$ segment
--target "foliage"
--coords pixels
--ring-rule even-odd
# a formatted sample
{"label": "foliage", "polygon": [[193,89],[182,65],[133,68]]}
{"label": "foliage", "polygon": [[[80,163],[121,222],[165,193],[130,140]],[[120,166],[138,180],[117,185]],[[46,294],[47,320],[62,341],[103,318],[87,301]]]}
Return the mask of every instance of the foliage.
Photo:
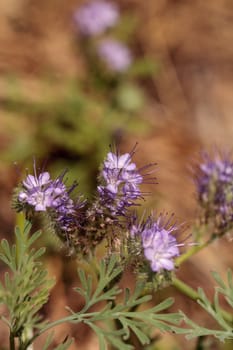
{"label": "foliage", "polygon": [[[170,307],[173,302],[172,297],[153,307],[143,310],[134,311],[135,309],[151,300],[151,295],[143,295],[144,288],[145,286],[143,282],[138,282],[133,293],[127,287],[124,291],[124,296],[122,301],[115,302],[116,296],[122,293],[118,286],[114,286],[114,281],[122,272],[122,268],[117,266],[118,260],[117,256],[112,255],[107,265],[105,261],[100,262],[99,276],[98,285],[92,293],[92,278],[84,274],[83,270],[79,270],[79,275],[82,287],[75,290],[85,298],[85,305],[82,312],[86,311],[99,302],[105,301],[106,305],[102,310],[89,314],[87,320],[85,315],[85,319],[84,323],[88,324],[98,335],[101,350],[106,348],[105,339],[117,349],[132,349],[131,344],[125,344],[125,340],[129,339],[131,332],[133,332],[143,346],[150,343],[150,338],[147,334],[148,326],[152,326],[162,331],[167,331],[172,330],[173,325],[178,323],[180,319],[180,314],[159,314],[157,313]],[[118,327],[117,333],[111,326],[111,321],[117,321]],[[104,329],[94,323],[100,321],[105,323]],[[113,287],[108,287],[113,282]],[[76,317],[74,312],[72,316]]]}
{"label": "foliage", "polygon": [[[137,89],[131,86],[127,87],[128,93],[122,99],[122,92],[117,90],[117,95],[113,101],[92,91],[84,92],[84,87],[76,81],[72,80],[58,81],[54,79],[43,79],[37,88],[46,91],[46,98],[36,98],[30,97],[24,92],[21,81],[16,78],[6,85],[6,95],[3,105],[4,112],[3,117],[3,126],[7,142],[2,154],[2,158],[7,164],[16,160],[21,163],[30,163],[32,158],[35,154],[38,162],[45,159],[53,173],[62,168],[69,168],[71,178],[79,178],[82,190],[88,193],[92,193],[95,183],[95,176],[106,149],[111,142],[129,133],[134,134],[146,132],[146,125],[140,117],[116,108],[116,101],[121,100],[130,110],[135,112],[135,106],[140,104],[140,100],[132,101],[132,96],[138,96]],[[17,92],[13,87],[17,85]],[[57,87],[63,85],[62,89]]]}
{"label": "foliage", "polygon": [[[5,285],[1,285],[1,303],[8,308],[8,316],[1,315],[1,319],[10,327],[10,349],[15,349],[15,338],[19,338],[19,350],[26,350],[36,338],[49,329],[64,322],[78,323],[82,322],[86,324],[97,334],[101,350],[106,349],[108,342],[118,349],[133,349],[132,345],[126,343],[132,331],[143,345],[151,343],[148,333],[148,327],[154,327],[162,331],[171,331],[181,318],[178,313],[162,314],[160,312],[170,307],[173,302],[170,298],[151,308],[135,310],[152,299],[150,295],[143,295],[144,286],[143,282],[138,282],[133,293],[127,287],[122,295],[122,291],[115,283],[122,274],[123,270],[119,264],[117,255],[112,255],[108,261],[102,260],[99,267],[96,271],[98,280],[96,287],[93,282],[93,278],[90,274],[86,275],[83,269],[78,270],[81,286],[75,289],[86,301],[81,311],[77,312],[70,309],[71,315],[63,319],[50,323],[41,319],[39,312],[48,299],[49,294],[53,281],[46,279],[47,273],[38,259],[44,252],[44,248],[34,249],[32,245],[40,235],[40,231],[29,236],[31,225],[27,222],[23,230],[15,229],[16,242],[11,248],[6,240],[1,241],[1,260],[10,268],[12,275],[5,273]],[[65,339],[63,344],[59,345],[56,350],[67,350],[71,340]],[[52,342],[52,335],[50,334],[42,350],[48,349]],[[91,311],[92,306],[97,306],[99,311]],[[122,301],[115,299],[121,295]],[[116,321],[118,328],[113,328]]]}
{"label": "foliage", "polygon": [[[63,318],[50,322],[44,319],[42,311],[48,300],[53,281],[47,277],[47,272],[40,260],[46,249],[34,246],[41,233],[31,234],[31,224],[27,221],[23,229],[15,228],[15,244],[11,245],[4,238],[1,243],[0,259],[7,265],[4,282],[0,284],[0,302],[4,307],[0,318],[9,328],[9,350],[30,350],[38,337],[62,323],[86,324],[98,337],[100,350],[106,350],[110,344],[115,349],[134,349],[135,342],[142,346],[152,346],[156,340],[153,335],[155,329],[160,332],[166,331],[184,335],[188,338],[198,338],[197,349],[205,336],[213,336],[223,342],[233,339],[233,315],[220,306],[224,297],[229,309],[233,307],[233,278],[230,269],[227,274],[227,283],[214,271],[213,276],[217,284],[213,303],[209,300],[201,287],[196,291],[175,276],[175,269],[196,253],[205,248],[215,240],[227,234],[232,226],[232,215],[223,204],[216,208],[221,214],[226,210],[223,220],[217,223],[214,216],[208,216],[208,225],[201,215],[194,228],[196,242],[181,255],[179,247],[185,245],[176,238],[183,225],[178,225],[168,213],[138,217],[137,211],[132,211],[130,207],[138,205],[138,201],[144,197],[139,186],[144,183],[155,183],[155,179],[151,177],[153,162],[138,169],[132,160],[137,144],[130,153],[120,154],[118,150],[111,149],[104,160],[98,176],[93,177],[97,183],[96,195],[91,201],[73,193],[78,183],[74,182],[70,187],[66,183],[66,170],[54,179],[47,171],[38,173],[34,162],[34,175],[28,174],[15,191],[14,207],[18,212],[22,211],[30,221],[39,217],[46,217],[56,235],[64,243],[69,253],[79,264],[85,262],[89,272],[79,266],[78,273],[80,284],[75,290],[84,301],[84,307],[78,311],[66,306],[70,314]],[[150,305],[153,293],[171,283],[182,293],[198,303],[218,324],[218,329],[209,329],[196,323],[182,312],[172,313],[167,310],[174,303],[171,297],[156,305]],[[211,179],[215,175],[216,189],[221,183],[222,193],[226,194],[225,189],[232,191],[233,175],[233,162],[229,159],[200,164],[204,174],[200,173],[197,184],[199,194],[203,192],[203,184],[212,185]],[[126,268],[134,273],[137,281],[133,289],[121,288],[121,278]],[[65,350],[69,348],[72,339],[65,338],[55,349]],[[47,336],[43,350],[53,347],[53,332]],[[58,108],[52,118],[62,121],[66,113]],[[228,192],[226,198],[221,196],[221,202],[233,206]],[[97,248],[103,248],[101,262],[97,258]],[[75,117],[71,113],[67,123],[75,121]],[[73,125],[66,136],[72,138]],[[213,197],[205,193],[205,197],[212,203]],[[86,152],[82,145],[76,152]],[[188,328],[179,326],[182,319]],[[77,110],[83,110],[77,102]],[[219,170],[216,178],[216,165]]]}
{"label": "foliage", "polygon": [[229,269],[227,273],[227,278],[228,284],[225,284],[223,280],[217,272],[213,272],[213,276],[218,285],[215,289],[214,302],[212,303],[207,297],[203,289],[201,288],[198,289],[198,297],[197,301],[200,306],[215,319],[218,324],[220,329],[210,329],[202,327],[194,322],[190,319],[182,312],[181,313],[183,319],[187,325],[192,328],[180,330],[176,332],[186,334],[187,339],[198,337],[211,335],[217,338],[221,341],[224,341],[228,339],[233,339],[233,316],[227,313],[221,309],[220,304],[219,298],[220,294],[224,296],[225,299],[231,308],[233,308],[233,288],[232,271]]}
{"label": "foliage", "polygon": [[10,329],[11,339],[19,338],[21,349],[26,349],[27,340],[24,340],[27,334],[31,329],[44,327],[44,323],[39,313],[42,307],[48,300],[50,290],[55,281],[47,279],[47,272],[43,267],[39,259],[44,254],[45,248],[34,249],[32,245],[40,236],[42,232],[36,232],[30,237],[30,233],[31,225],[27,222],[23,230],[21,230],[17,227],[15,231],[16,242],[11,248],[7,240],[3,239],[1,243],[1,251],[0,258],[8,267],[10,271],[5,273],[4,285],[0,283],[0,302],[7,307],[7,316],[1,314],[1,319],[7,324]]}

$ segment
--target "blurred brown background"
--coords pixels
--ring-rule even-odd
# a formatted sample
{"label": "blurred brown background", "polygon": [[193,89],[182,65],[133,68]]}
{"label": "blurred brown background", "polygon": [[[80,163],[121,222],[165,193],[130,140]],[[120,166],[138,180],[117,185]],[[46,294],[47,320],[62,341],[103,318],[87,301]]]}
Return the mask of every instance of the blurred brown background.
{"label": "blurred brown background", "polygon": [[[137,14],[138,22],[135,38],[135,50],[142,55],[148,55],[160,64],[160,72],[142,81],[149,97],[141,115],[150,128],[142,135],[122,137],[121,149],[128,150],[138,140],[139,145],[136,157],[139,165],[156,160],[158,183],[149,201],[148,207],[159,201],[159,208],[175,212],[180,219],[192,223],[196,215],[195,192],[188,166],[199,150],[214,145],[232,150],[233,142],[233,95],[233,0],[192,1],[172,0],[117,0],[121,11]],[[0,0],[0,151],[14,144],[14,137],[20,130],[23,138],[28,136],[24,129],[28,126],[25,118],[17,119],[17,111],[9,111],[5,104],[8,99],[7,76],[17,76],[21,89],[29,101],[42,101],[46,94],[58,94],[64,82],[71,77],[82,78],[88,74],[81,50],[73,47],[74,29],[72,19],[73,12],[82,2],[78,0]],[[213,281],[209,271],[215,269],[223,275],[228,267],[233,267],[232,254],[232,243],[225,239],[198,254],[177,273],[194,287],[204,284],[207,294],[212,295]],[[0,160],[0,192],[2,203],[0,210],[1,236],[5,236],[10,233],[14,224],[14,217],[10,204],[12,189],[18,179],[18,174],[12,163],[18,159]],[[59,256],[47,258],[51,273],[57,275],[58,283],[53,292],[47,311],[50,318],[57,318],[74,297],[71,290],[73,281],[67,284],[63,276],[67,270]],[[62,339],[68,333],[76,338],[76,343],[70,349],[97,349],[96,339],[86,335],[87,330],[80,327],[78,331],[67,326],[56,329],[57,339]],[[203,324],[212,325],[210,320],[184,298],[177,294],[177,308],[181,308]],[[167,335],[165,345],[161,344],[158,349],[195,349],[195,341],[187,343],[181,336],[174,339]],[[45,87],[42,77],[48,72],[54,75],[58,82],[56,89],[49,91]],[[217,343],[213,343],[211,349],[224,349]],[[0,331],[0,339],[4,342],[5,336],[4,331]],[[75,33],[77,42],[80,37]]]}

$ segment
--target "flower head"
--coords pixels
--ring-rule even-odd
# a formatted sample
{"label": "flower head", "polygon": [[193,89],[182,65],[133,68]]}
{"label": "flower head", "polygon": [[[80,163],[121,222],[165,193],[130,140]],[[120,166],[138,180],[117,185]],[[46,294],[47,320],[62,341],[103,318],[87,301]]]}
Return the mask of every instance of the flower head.
{"label": "flower head", "polygon": [[86,203],[78,197],[74,200],[69,196],[76,186],[76,182],[69,188],[65,185],[64,178],[66,172],[64,172],[54,180],[52,180],[48,172],[44,172],[37,176],[35,165],[34,166],[34,175],[28,175],[22,183],[22,188],[18,195],[18,206],[21,210],[23,209],[31,211],[31,209],[37,212],[47,212],[51,220],[52,225],[58,235],[62,238],[69,241],[74,238],[73,234],[81,227],[84,220],[83,209]]}
{"label": "flower head", "polygon": [[174,263],[174,258],[179,256],[179,246],[183,245],[178,243],[176,239],[172,232],[176,232],[178,229],[177,225],[171,224],[171,220],[172,216],[167,220],[167,216],[160,214],[156,221],[150,216],[145,222],[137,223],[134,219],[130,227],[130,233],[132,238],[140,240],[142,249],[145,257],[150,263],[151,270],[155,272],[159,272],[162,270],[166,270],[170,271],[175,268]]}
{"label": "flower head", "polygon": [[225,224],[233,219],[233,163],[228,156],[222,156],[218,154],[212,157],[206,153],[203,156],[203,160],[199,165],[198,163],[195,179],[198,196],[199,204],[203,207],[205,211],[206,219],[210,218],[208,217],[220,218],[221,224]]}
{"label": "flower head", "polygon": [[129,48],[122,43],[118,41],[111,39],[106,39],[102,41],[101,41],[97,48],[97,50],[98,54],[101,59],[106,65],[109,70],[113,72],[123,72],[127,70],[131,64],[132,62],[132,56],[130,51]]}
{"label": "flower head", "polygon": [[74,15],[74,19],[80,30],[82,34],[90,36],[102,34],[107,28],[114,26],[117,22],[119,17],[119,13],[116,5],[112,3],[105,1],[93,1],[82,6],[77,10]]}
{"label": "flower head", "polygon": [[34,207],[36,211],[44,211],[52,205],[53,198],[52,193],[53,191],[51,185],[52,181],[48,172],[43,172],[37,177],[36,173],[33,175],[28,175],[26,179],[23,182],[23,188],[20,192],[18,196],[19,202],[26,203]]}
{"label": "flower head", "polygon": [[130,206],[135,205],[135,200],[142,198],[142,193],[139,186],[143,183],[145,177],[141,173],[141,169],[137,169],[136,164],[132,162],[133,152],[120,155],[117,153],[109,152],[103,164],[103,168],[101,172],[101,177],[100,177],[102,184],[98,187],[98,191],[100,199],[100,204],[104,207],[108,209],[113,215],[125,215],[126,211]]}
{"label": "flower head", "polygon": [[35,211],[45,211],[48,209],[52,209],[59,213],[70,212],[73,210],[73,201],[70,197],[69,194],[73,189],[76,185],[68,190],[65,185],[63,180],[65,173],[60,176],[54,180],[52,180],[48,172],[43,172],[37,176],[36,170],[34,165],[34,175],[29,174],[26,178],[22,183],[22,188],[18,195],[18,201],[23,205],[28,205],[34,208]]}

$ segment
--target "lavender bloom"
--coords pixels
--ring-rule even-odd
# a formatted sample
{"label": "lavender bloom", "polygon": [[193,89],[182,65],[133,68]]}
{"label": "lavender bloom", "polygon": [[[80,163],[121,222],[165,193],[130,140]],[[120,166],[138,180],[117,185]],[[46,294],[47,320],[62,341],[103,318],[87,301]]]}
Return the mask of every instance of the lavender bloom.
{"label": "lavender bloom", "polygon": [[209,217],[219,217],[221,224],[227,223],[228,221],[232,221],[233,217],[233,163],[227,156],[223,157],[216,155],[215,157],[211,158],[208,154],[204,154],[202,163],[198,165],[197,170],[196,179],[196,184],[198,196],[199,203],[205,210],[206,219],[208,220]]}
{"label": "lavender bloom", "polygon": [[122,155],[115,154],[111,152],[109,152],[105,161],[104,161],[102,173],[101,174],[104,185],[98,186],[98,188],[101,204],[106,207],[110,210],[112,214],[124,215],[127,208],[135,203],[133,201],[141,196],[141,192],[138,186],[143,182],[143,178],[137,169],[135,164],[131,162],[132,158],[132,154],[127,153]]}
{"label": "lavender bloom", "polygon": [[52,204],[52,195],[53,189],[52,191],[51,185],[52,181],[48,172],[44,172],[39,175],[39,177],[31,175],[28,175],[25,181],[23,181],[23,185],[24,189],[20,192],[18,198],[20,202],[26,203],[34,207],[36,211],[45,211],[48,206],[49,208]]}
{"label": "lavender bloom", "polygon": [[52,180],[48,172],[42,172],[37,178],[36,171],[34,176],[29,174],[24,182],[23,180],[23,188],[20,192],[18,196],[18,200],[23,204],[27,204],[33,207],[35,211],[45,211],[50,208],[55,210],[59,213],[72,211],[73,203],[68,194],[67,189],[62,180],[63,180],[64,174],[60,177],[55,180]]}
{"label": "lavender bloom", "polygon": [[132,62],[132,56],[130,51],[127,46],[126,46],[120,42],[110,39],[105,39],[107,40],[102,41],[97,48],[97,51],[100,58],[105,62],[108,69],[114,72],[123,72],[127,70],[131,64]]}
{"label": "lavender bloom", "polygon": [[132,195],[139,191],[138,186],[143,180],[142,176],[137,172],[136,165],[131,162],[131,156],[129,153],[119,156],[109,152],[106,159],[104,163],[103,176],[108,183],[107,188],[111,193],[117,193],[118,187],[120,184],[124,182],[123,188],[122,189],[125,194],[130,191]]}
{"label": "lavender bloom", "polygon": [[90,36],[102,34],[107,28],[114,26],[117,22],[119,17],[119,13],[116,5],[112,3],[105,1],[93,1],[85,5],[84,5],[77,10],[74,15],[74,19],[78,26],[82,34]]}
{"label": "lavender bloom", "polygon": [[175,268],[174,263],[174,258],[179,256],[179,247],[183,244],[178,244],[176,238],[172,234],[173,231],[177,231],[177,227],[170,224],[171,218],[166,221],[164,216],[160,215],[157,220],[154,221],[151,216],[144,223],[138,224],[135,221],[130,228],[131,237],[136,239],[140,238],[145,258],[150,262],[151,269],[155,272],[159,272],[164,269],[170,271]]}
{"label": "lavender bloom", "polygon": [[64,178],[65,172],[60,176],[54,180],[51,179],[48,172],[43,172],[37,177],[35,169],[35,175],[28,175],[25,181],[22,182],[23,187],[18,196],[18,200],[20,204],[20,209],[25,208],[27,211],[27,204],[37,212],[43,212],[47,211],[49,214],[57,233],[64,238],[68,239],[69,235],[76,231],[81,225],[82,220],[81,216],[82,216],[80,209],[85,206],[85,202],[78,199],[75,201],[70,198],[70,194],[76,186],[75,184],[69,188],[66,187],[64,183]]}
{"label": "lavender bloom", "polygon": [[[117,153],[109,152],[103,164],[103,167],[100,178],[102,183],[97,188],[99,195],[100,204],[102,208],[107,208],[112,215],[125,215],[129,207],[135,204],[136,200],[143,197],[139,186],[146,180],[149,183],[154,183],[154,178],[147,177],[148,174],[142,175],[141,171],[148,167],[138,169],[132,161],[133,152],[120,155]],[[147,166],[149,167],[155,164],[151,164]]]}

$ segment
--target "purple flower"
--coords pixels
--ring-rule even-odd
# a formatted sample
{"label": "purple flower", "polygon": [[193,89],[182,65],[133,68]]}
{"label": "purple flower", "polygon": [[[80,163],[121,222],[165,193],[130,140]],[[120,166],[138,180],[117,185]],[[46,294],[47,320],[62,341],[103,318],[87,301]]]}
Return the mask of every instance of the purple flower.
{"label": "purple flower", "polygon": [[76,11],[74,15],[74,19],[80,30],[82,34],[90,36],[102,34],[107,28],[114,26],[117,22],[119,17],[119,13],[116,5],[112,3],[105,1],[93,1],[82,6]]}
{"label": "purple flower", "polygon": [[18,199],[21,204],[27,204],[33,207],[35,211],[45,211],[50,208],[55,210],[60,213],[60,212],[72,210],[73,202],[70,198],[66,187],[63,181],[64,174],[55,180],[51,180],[49,172],[43,172],[38,177],[35,170],[35,175],[28,175],[25,181],[22,182],[23,188],[18,195]]}
{"label": "purple flower", "polygon": [[[132,161],[132,157],[135,151],[131,151],[133,152],[120,155],[117,153],[109,152],[103,164],[103,168],[101,174],[101,180],[102,184],[97,188],[99,193],[100,201],[101,206],[108,209],[113,215],[125,215],[127,210],[130,206],[135,205],[135,200],[142,198],[142,194],[139,185],[141,185],[146,177],[147,176],[141,174],[141,169],[138,170],[136,166]],[[151,178],[150,180],[155,180]]]}
{"label": "purple flower", "polygon": [[143,248],[144,257],[149,261],[151,269],[155,272],[159,272],[164,269],[170,271],[175,268],[174,263],[174,258],[180,255],[179,248],[182,244],[178,244],[177,240],[172,234],[172,232],[177,231],[178,227],[170,223],[172,216],[167,221],[167,214],[165,217],[161,214],[156,221],[151,216],[144,222],[138,224],[134,219],[130,227],[130,231],[131,237],[135,240],[139,238],[141,242],[142,250]]}
{"label": "purple flower", "polygon": [[224,157],[217,153],[214,157],[212,157],[206,153],[204,153],[202,162],[197,166],[195,177],[195,180],[197,189],[199,204],[203,207],[205,211],[206,219],[210,217],[216,217],[220,218],[221,224],[229,222],[227,221],[232,221],[233,217],[233,163],[226,154]]}
{"label": "purple flower", "polygon": [[135,164],[131,162],[132,155],[128,153],[121,155],[115,154],[109,151],[103,165],[102,176],[103,181],[104,185],[98,187],[98,189],[102,204],[106,206],[114,214],[124,214],[127,207],[131,206],[133,204],[133,200],[138,198],[141,194],[139,187],[143,180],[137,169]]}
{"label": "purple flower", "polygon": [[28,175],[25,181],[23,181],[23,190],[19,194],[18,198],[20,202],[26,203],[34,207],[36,211],[44,211],[52,205],[52,195],[53,189],[52,191],[51,185],[52,181],[48,172],[43,172],[37,178],[37,175],[33,176],[34,175]]}
{"label": "purple flower", "polygon": [[29,190],[30,190],[36,187],[38,188],[50,183],[51,182],[49,173],[48,172],[44,172],[40,174],[38,178],[36,177],[38,176],[28,175],[25,181],[23,181],[24,186]]}
{"label": "purple flower", "polygon": [[82,218],[81,210],[85,205],[86,201],[81,201],[79,197],[75,201],[70,198],[70,194],[76,186],[76,183],[68,189],[64,183],[64,177],[66,172],[54,180],[51,179],[48,172],[43,172],[38,177],[34,166],[35,175],[28,175],[25,181],[22,182],[23,188],[19,193],[18,198],[21,210],[24,208],[27,210],[27,204],[37,212],[48,212],[53,223],[57,233],[63,235],[67,238],[69,233],[76,231],[81,226]]}
{"label": "purple flower", "polygon": [[127,70],[131,64],[132,62],[132,56],[130,51],[129,48],[120,42],[115,40],[109,39],[105,39],[107,40],[104,40],[98,45],[97,50],[99,56],[105,63],[108,69],[114,72],[123,72]]}

